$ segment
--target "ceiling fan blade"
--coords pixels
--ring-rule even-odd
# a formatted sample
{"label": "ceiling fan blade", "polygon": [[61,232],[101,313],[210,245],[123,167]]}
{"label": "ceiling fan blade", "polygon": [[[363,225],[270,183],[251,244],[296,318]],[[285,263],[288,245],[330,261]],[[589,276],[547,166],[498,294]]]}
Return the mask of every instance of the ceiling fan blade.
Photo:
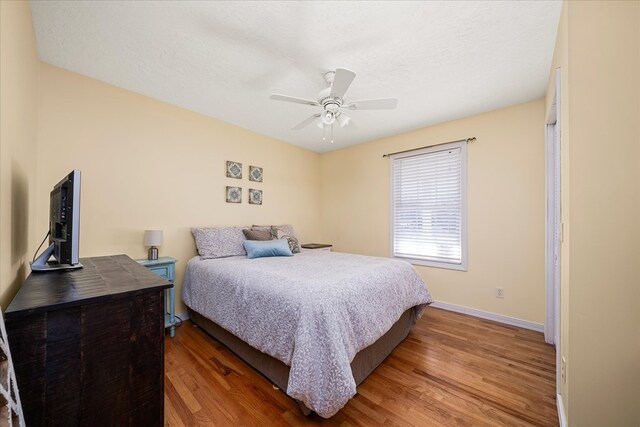
{"label": "ceiling fan blade", "polygon": [[389,110],[397,108],[398,100],[395,98],[385,98],[387,99],[364,100],[351,102],[344,107],[354,110]]}
{"label": "ceiling fan blade", "polygon": [[317,113],[309,117],[291,129],[296,130],[300,130],[307,126],[316,120],[321,116],[321,113]]}
{"label": "ceiling fan blade", "polygon": [[354,72],[345,69],[337,68],[335,73],[331,87],[330,96],[342,99],[350,86],[356,75]]}
{"label": "ceiling fan blade", "polygon": [[272,94],[269,99],[290,102],[308,105],[313,106],[320,106],[320,104],[316,101],[300,98],[289,96],[277,94]]}

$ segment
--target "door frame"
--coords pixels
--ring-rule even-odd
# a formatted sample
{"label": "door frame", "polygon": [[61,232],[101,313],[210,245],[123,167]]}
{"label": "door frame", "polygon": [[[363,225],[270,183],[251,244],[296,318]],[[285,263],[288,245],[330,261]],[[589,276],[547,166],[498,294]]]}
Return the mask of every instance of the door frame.
{"label": "door frame", "polygon": [[557,393],[560,393],[560,383],[561,379],[560,362],[560,272],[561,261],[560,252],[562,239],[561,200],[560,150],[561,144],[560,109],[560,81],[561,75],[559,67],[555,71],[555,80],[553,88],[553,100],[545,123],[545,197],[546,202],[545,225],[545,255],[546,311],[544,333],[546,342],[556,346],[556,385]]}

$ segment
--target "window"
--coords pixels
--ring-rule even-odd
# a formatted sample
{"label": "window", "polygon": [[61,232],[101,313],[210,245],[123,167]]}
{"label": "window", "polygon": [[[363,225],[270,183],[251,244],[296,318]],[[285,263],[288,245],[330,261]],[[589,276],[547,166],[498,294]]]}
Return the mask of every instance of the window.
{"label": "window", "polygon": [[393,257],[405,259],[415,264],[466,271],[467,265],[466,234],[466,142],[458,142],[409,152],[391,155],[391,253]]}

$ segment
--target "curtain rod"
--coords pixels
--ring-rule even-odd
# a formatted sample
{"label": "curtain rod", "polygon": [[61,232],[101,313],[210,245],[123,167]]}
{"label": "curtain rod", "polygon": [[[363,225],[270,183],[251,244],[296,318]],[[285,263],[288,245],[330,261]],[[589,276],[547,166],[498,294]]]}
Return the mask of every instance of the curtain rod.
{"label": "curtain rod", "polygon": [[471,137],[469,138],[463,139],[445,142],[420,147],[396,152],[385,154],[384,153],[382,157],[388,157],[392,155],[410,152],[426,148],[428,148],[440,145],[449,144],[459,142],[464,142],[471,143],[475,141],[477,137]]}

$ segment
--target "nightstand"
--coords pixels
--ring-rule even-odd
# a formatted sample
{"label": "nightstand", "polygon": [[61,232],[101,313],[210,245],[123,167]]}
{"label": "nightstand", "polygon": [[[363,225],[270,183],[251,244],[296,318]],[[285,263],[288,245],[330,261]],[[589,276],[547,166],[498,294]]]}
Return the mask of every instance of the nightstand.
{"label": "nightstand", "polygon": [[333,250],[332,249],[332,245],[330,244],[308,243],[310,244],[305,244],[301,245],[302,248],[308,250],[329,251]]}
{"label": "nightstand", "polygon": [[[173,284],[175,280],[175,267],[176,259],[169,257],[160,257],[156,260],[140,259],[136,260],[138,263],[152,271],[158,275],[168,280]],[[174,287],[164,290],[164,311],[165,315],[164,320],[165,329],[169,327],[170,336],[174,338],[175,332],[175,310]]]}

